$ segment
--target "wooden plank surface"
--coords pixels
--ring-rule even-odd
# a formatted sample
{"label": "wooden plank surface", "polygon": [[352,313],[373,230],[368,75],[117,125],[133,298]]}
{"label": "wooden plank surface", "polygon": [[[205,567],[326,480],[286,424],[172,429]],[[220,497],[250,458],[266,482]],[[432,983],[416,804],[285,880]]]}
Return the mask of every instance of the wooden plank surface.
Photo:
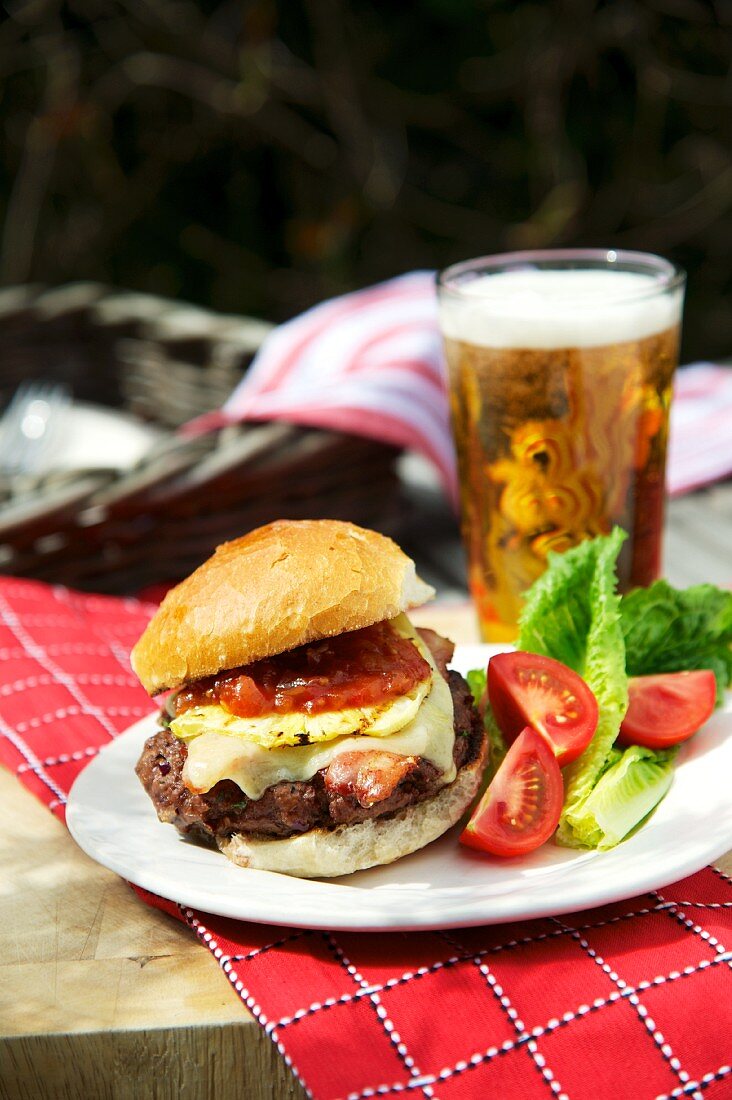
{"label": "wooden plank surface", "polygon": [[[118,877],[93,862],[78,849],[63,826],[9,774],[0,767],[0,802],[4,811],[0,847],[0,1098],[115,1098],[180,1097],[192,1100],[202,1097],[237,1095],[252,1100],[301,1100],[305,1096],[274,1047],[251,1018],[211,956],[182,925],[143,904]],[[732,578],[728,548],[732,543],[732,491],[727,488],[674,503],[669,511],[668,573],[677,584],[709,579],[728,584]],[[439,542],[441,554],[448,556],[449,592],[457,599],[415,614],[417,620],[463,642],[478,640],[471,609],[460,598],[460,548],[447,536]],[[732,874],[732,857],[719,863]],[[714,576],[698,574],[714,564]]]}
{"label": "wooden plank surface", "polygon": [[204,1098],[238,1095],[257,1100],[301,1100],[305,1096],[275,1048],[243,1006],[222,971],[189,930],[171,918],[143,904],[122,880],[83,855],[62,824],[9,773],[0,767],[0,794],[4,823],[0,838],[0,1035],[0,1097],[11,1099],[48,1097],[78,1100],[111,1096],[120,1100],[144,1100],[148,1097]]}

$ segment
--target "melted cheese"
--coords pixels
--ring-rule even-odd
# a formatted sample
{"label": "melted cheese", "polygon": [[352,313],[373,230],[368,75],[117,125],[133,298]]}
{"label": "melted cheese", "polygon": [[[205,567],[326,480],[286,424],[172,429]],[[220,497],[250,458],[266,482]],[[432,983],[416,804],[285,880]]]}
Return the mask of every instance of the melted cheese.
{"label": "melted cheese", "polygon": [[392,622],[399,633],[411,638],[431,667],[429,690],[414,714],[400,729],[388,735],[350,734],[326,741],[318,741],[304,746],[268,748],[250,739],[229,732],[224,734],[208,729],[191,737],[188,743],[188,755],[183,771],[184,782],[192,789],[199,792],[209,791],[220,779],[232,779],[249,799],[258,800],[269,786],[281,781],[307,781],[320,769],[327,767],[337,754],[348,751],[386,750],[404,755],[420,756],[430,761],[442,774],[444,783],[452,782],[456,773],[453,759],[454,721],[452,698],[448,685],[437,669],[431,654],[414,630],[406,616],[400,616]]}

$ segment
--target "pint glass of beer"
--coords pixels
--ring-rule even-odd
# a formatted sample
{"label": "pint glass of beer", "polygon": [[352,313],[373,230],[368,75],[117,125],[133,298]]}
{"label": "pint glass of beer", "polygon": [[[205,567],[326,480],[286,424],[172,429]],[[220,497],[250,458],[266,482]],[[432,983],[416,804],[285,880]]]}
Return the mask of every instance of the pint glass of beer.
{"label": "pint glass of beer", "polygon": [[619,564],[620,589],[649,584],[659,574],[663,514],[666,449],[673,374],[677,361],[685,276],[679,268],[661,258],[641,253],[598,250],[563,250],[506,254],[457,264],[439,277],[440,320],[445,342],[452,418],[460,481],[462,530],[468,557],[469,581],[485,641],[513,641],[524,591],[544,570],[548,551],[561,551],[620,524],[628,533]]}

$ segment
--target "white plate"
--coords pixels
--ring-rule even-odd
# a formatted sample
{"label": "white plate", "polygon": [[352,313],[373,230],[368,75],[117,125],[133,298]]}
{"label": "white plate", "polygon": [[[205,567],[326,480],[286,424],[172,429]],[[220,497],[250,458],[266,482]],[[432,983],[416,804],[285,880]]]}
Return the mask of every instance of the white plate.
{"label": "white plate", "polygon": [[[144,740],[156,729],[155,715],[143,719],[103,749],[79,775],[70,794],[67,821],[74,839],[92,858],[136,884],[166,898],[218,915],[289,926],[360,930],[443,928],[496,923],[558,914],[624,899],[683,878],[725,853],[732,845],[732,799],[729,794],[732,764],[732,698],[681,751],[672,787],[655,813],[637,833],[608,853],[568,850],[549,843],[530,856],[510,861],[486,857],[458,845],[459,826],[425,849],[395,863],[334,880],[301,880],[270,872],[237,868],[218,852],[185,840],[173,826],[161,824],[133,770]],[[459,647],[452,664],[462,672],[485,664],[493,649],[486,646]]]}

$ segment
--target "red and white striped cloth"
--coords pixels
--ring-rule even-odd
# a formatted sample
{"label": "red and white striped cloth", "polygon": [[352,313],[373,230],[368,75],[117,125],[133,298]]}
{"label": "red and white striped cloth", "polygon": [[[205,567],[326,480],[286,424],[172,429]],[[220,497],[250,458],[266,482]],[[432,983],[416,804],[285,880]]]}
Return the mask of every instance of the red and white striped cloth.
{"label": "red and white striped cloth", "polygon": [[732,369],[707,363],[701,363],[684,368],[676,374],[671,417],[667,474],[667,489],[672,496],[679,495],[727,476],[732,472]]}
{"label": "red and white striped cloth", "polygon": [[[421,453],[433,462],[450,499],[457,501],[457,476],[446,396],[443,351],[438,325],[434,272],[418,271],[324,302],[275,329],[262,346],[247,375],[220,411],[199,418],[190,427],[200,430],[232,421],[283,420],[302,425],[342,431],[394,444]],[[674,496],[732,473],[732,369],[701,363],[678,372],[672,416],[667,485]]]}

